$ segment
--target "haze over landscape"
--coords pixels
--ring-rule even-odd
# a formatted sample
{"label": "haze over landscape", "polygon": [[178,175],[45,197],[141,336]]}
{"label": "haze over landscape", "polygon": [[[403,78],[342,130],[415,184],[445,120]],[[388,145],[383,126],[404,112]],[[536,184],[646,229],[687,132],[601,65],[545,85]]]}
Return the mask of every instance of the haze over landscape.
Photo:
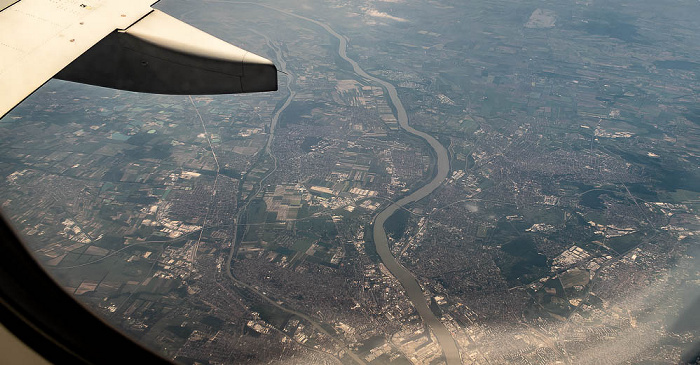
{"label": "haze over landscape", "polygon": [[2,208],[38,259],[63,287],[93,311],[146,346],[182,364],[284,363],[303,364],[673,363],[690,362],[700,351],[699,241],[700,175],[700,82],[700,1],[477,1],[432,0],[248,2],[171,0],[157,3],[159,9],[227,41],[274,61],[280,71],[278,92],[247,95],[179,96],[140,94],[52,80],[0,121],[0,198]]}

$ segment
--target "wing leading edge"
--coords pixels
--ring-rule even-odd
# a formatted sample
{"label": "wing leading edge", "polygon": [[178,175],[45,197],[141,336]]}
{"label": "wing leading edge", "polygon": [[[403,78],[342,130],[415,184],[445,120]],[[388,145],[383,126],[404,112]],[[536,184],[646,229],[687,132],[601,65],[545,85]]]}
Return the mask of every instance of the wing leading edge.
{"label": "wing leading edge", "polygon": [[270,61],[225,42],[152,8],[155,0],[20,0],[0,12],[0,118],[8,112],[52,77],[90,84],[134,91],[170,94],[209,94],[253,92],[278,90],[276,68]]}

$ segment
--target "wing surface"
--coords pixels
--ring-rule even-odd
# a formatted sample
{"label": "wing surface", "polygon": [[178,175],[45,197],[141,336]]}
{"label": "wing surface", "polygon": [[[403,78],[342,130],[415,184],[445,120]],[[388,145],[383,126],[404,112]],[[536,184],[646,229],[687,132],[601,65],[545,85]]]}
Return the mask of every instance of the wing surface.
{"label": "wing surface", "polygon": [[157,1],[148,0],[21,0],[0,11],[0,118],[74,60],[116,29],[125,29],[154,10],[150,7]]}

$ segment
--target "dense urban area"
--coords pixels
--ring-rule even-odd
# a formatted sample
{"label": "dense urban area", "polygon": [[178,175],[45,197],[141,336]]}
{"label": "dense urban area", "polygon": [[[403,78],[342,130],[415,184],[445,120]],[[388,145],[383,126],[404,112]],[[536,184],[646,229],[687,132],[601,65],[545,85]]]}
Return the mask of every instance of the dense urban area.
{"label": "dense urban area", "polygon": [[158,8],[223,39],[272,60],[279,69],[279,92],[250,95],[190,96],[145,95],[53,80],[0,121],[0,204],[38,259],[69,293],[138,341],[182,364],[282,363],[287,364],[497,364],[676,363],[691,360],[700,350],[700,244],[700,159],[700,22],[698,1],[477,1],[435,0],[240,2],[171,0],[158,3]]}

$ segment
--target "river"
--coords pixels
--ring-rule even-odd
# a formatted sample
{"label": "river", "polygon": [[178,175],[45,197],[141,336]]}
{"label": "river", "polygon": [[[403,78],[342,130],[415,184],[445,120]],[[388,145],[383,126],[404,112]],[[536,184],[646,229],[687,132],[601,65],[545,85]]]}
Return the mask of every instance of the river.
{"label": "river", "polygon": [[449,172],[449,160],[447,151],[443,145],[432,136],[426,133],[415,129],[408,124],[408,117],[394,86],[387,82],[365,74],[367,78],[379,83],[387,89],[392,103],[397,111],[397,118],[400,126],[407,132],[423,139],[431,146],[437,158],[437,173],[432,180],[411,194],[390,205],[378,214],[375,218],[373,226],[373,237],[377,252],[385,266],[401,283],[411,301],[423,320],[435,334],[442,349],[448,365],[461,364],[459,351],[453,337],[445,326],[433,313],[430,309],[422,289],[412,273],[397,261],[390,250],[384,225],[387,219],[399,209],[406,205],[417,201],[429,195],[445,181]]}
{"label": "river", "polygon": [[355,73],[368,80],[381,85],[387,90],[390,100],[397,112],[397,117],[400,127],[409,133],[419,137],[426,141],[434,151],[437,159],[437,172],[431,181],[409,195],[391,204],[376,216],[373,225],[373,236],[377,252],[381,260],[391,273],[397,278],[404,288],[409,298],[423,320],[436,336],[445,356],[448,365],[456,365],[461,363],[458,347],[450,332],[429,308],[428,303],[419,284],[411,272],[398,262],[390,251],[384,224],[386,220],[397,210],[406,205],[419,200],[429,195],[445,181],[449,172],[449,160],[446,148],[434,137],[410,126],[406,111],[398,95],[396,88],[390,83],[368,74],[361,68],[357,62],[347,56],[347,39],[335,31],[327,24],[291,13],[284,12],[289,15],[309,21],[322,27],[339,41],[338,55],[351,64]]}
{"label": "river", "polygon": [[411,272],[398,262],[390,250],[384,225],[386,220],[397,210],[406,205],[417,201],[429,195],[446,180],[450,168],[447,150],[436,138],[424,132],[417,130],[409,125],[408,116],[395,87],[390,83],[366,73],[356,61],[347,56],[347,39],[338,33],[328,25],[319,21],[263,4],[244,2],[238,4],[247,4],[259,6],[316,24],[339,40],[338,55],[350,64],[355,73],[365,79],[374,83],[379,84],[388,92],[390,101],[397,111],[398,123],[403,130],[426,141],[434,151],[437,161],[437,172],[430,182],[415,191],[409,195],[391,204],[375,217],[373,227],[373,236],[377,252],[382,262],[404,287],[408,297],[424,322],[435,335],[442,350],[448,365],[456,365],[461,363],[458,347],[450,332],[429,308],[427,300],[419,284]]}

